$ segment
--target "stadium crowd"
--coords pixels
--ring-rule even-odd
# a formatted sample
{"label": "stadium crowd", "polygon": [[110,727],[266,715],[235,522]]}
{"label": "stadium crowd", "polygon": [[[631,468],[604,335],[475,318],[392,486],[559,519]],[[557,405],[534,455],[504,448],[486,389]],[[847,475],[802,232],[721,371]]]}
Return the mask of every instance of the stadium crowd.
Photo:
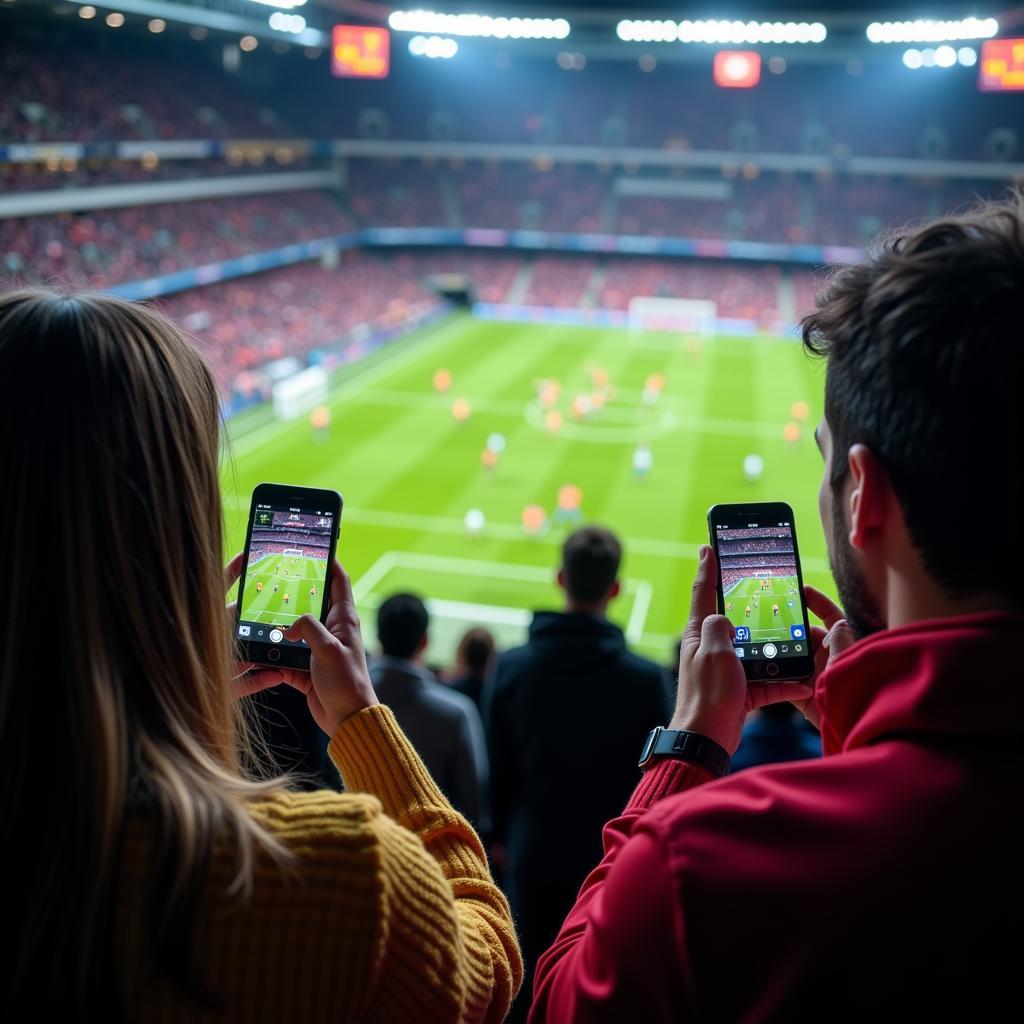
{"label": "stadium crowd", "polygon": [[345,344],[348,359],[357,356],[374,333],[393,331],[440,308],[442,303],[418,278],[403,274],[390,263],[362,252],[344,254],[338,269],[303,264],[184,291],[160,301],[161,308],[191,334],[211,364],[223,391],[250,394],[265,391],[269,382],[253,371],[269,361],[288,356],[306,357],[317,350]]}
{"label": "stadium crowd", "polygon": [[[788,577],[794,575],[796,570],[795,562],[781,562],[759,567],[755,575],[759,577],[768,578],[772,576]],[[727,589],[742,581],[750,578],[751,574],[748,568],[727,568],[723,565],[721,572],[723,588]]]}
{"label": "stadium crowd", "polygon": [[344,211],[326,192],[292,192],[281,195],[195,201],[64,214],[0,219],[0,252],[7,283],[63,282],[76,287],[106,286],[139,280],[350,230],[353,223]]}

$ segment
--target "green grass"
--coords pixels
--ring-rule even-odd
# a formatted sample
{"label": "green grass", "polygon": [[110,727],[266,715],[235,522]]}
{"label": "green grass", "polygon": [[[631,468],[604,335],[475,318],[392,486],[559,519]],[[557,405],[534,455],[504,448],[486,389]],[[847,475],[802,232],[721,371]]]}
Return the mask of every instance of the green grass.
{"label": "green grass", "polygon": [[[735,627],[747,627],[750,631],[750,644],[774,640],[786,642],[790,637],[790,626],[803,624],[802,612],[797,592],[798,579],[793,577],[778,577],[766,580],[750,578],[741,580],[725,593],[726,615]],[[773,612],[776,605],[779,611],[777,615]]]}
{"label": "green grass", "polygon": [[[322,582],[325,568],[313,558],[268,554],[247,568],[241,618],[247,621],[287,627],[301,615],[308,612],[318,616],[322,605]],[[316,595],[310,592],[316,587]]]}
{"label": "green grass", "polygon": [[[525,537],[519,522],[524,505],[539,504],[552,514],[559,486],[570,482],[582,488],[584,519],[613,527],[625,541],[624,594],[610,609],[641,650],[662,660],[685,623],[699,545],[707,540],[706,511],[715,502],[787,500],[794,508],[806,581],[831,590],[815,498],[823,469],[811,433],[821,409],[823,370],[791,340],[718,337],[689,352],[679,338],[662,334],[631,336],[626,331],[482,322],[460,315],[433,326],[346,370],[331,394],[332,423],[327,441],[317,441],[306,419],[281,424],[258,415],[232,428],[233,444],[223,474],[230,552],[241,549],[251,490],[262,480],[338,489],[345,497],[339,554],[354,581],[368,643],[374,643],[373,612],[382,597],[399,589],[411,589],[434,601],[430,657],[446,660],[458,633],[472,622],[488,625],[506,645],[522,638],[528,609],[560,606],[554,575],[566,528],[554,525],[542,538]],[[573,393],[592,390],[587,370],[596,363],[608,371],[616,394],[601,414],[579,424],[568,415]],[[566,425],[558,435],[546,431],[535,403],[538,380],[558,379]],[[798,443],[788,444],[781,435],[795,400],[807,401],[811,413]],[[480,455],[492,431],[504,434],[508,445],[493,474],[482,468]],[[645,479],[634,477],[631,455],[641,439],[650,445],[655,464]],[[639,402],[644,383],[653,372],[665,375],[662,401],[652,409]],[[767,466],[761,480],[749,483],[742,474],[743,457],[761,453]],[[463,516],[474,507],[484,512],[487,527],[477,540],[466,536]],[[455,423],[450,408],[457,397],[467,398],[473,411],[467,424]],[[433,391],[432,375],[443,366],[454,379],[447,395]]]}

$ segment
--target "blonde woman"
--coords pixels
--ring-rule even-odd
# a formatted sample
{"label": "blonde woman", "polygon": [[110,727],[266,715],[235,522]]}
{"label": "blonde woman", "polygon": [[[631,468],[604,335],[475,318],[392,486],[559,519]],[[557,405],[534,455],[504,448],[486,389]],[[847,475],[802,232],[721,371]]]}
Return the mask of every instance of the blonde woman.
{"label": "blonde woman", "polygon": [[312,672],[284,680],[302,689],[346,785],[346,794],[289,792],[286,778],[257,778],[244,696],[283,679],[267,669],[240,676],[231,659],[230,624],[223,597],[218,396],[208,367],[183,335],[157,312],[110,298],[23,292],[0,297],[0,573],[0,820],[4,836],[8,954],[1,967],[5,1007],[14,1020],[56,1009],[100,1012],[99,1019],[198,1021],[501,1021],[521,981],[521,962],[506,902],[493,883],[477,835],[446,801],[370,685],[348,578],[335,564],[327,627],[307,617],[294,627],[312,646]]}

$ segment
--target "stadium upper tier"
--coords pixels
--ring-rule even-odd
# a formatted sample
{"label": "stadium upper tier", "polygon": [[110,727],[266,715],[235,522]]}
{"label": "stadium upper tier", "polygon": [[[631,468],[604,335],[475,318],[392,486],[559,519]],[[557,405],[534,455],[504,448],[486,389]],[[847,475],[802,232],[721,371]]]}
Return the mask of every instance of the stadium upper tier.
{"label": "stadium upper tier", "polygon": [[340,205],[325,192],[292,192],[284,195],[197,201],[94,211],[78,215],[60,215],[0,219],[0,274],[30,284],[56,280],[79,287],[99,287],[137,280],[348,230],[353,223]]}
{"label": "stadium upper tier", "polygon": [[546,59],[515,60],[510,67],[472,68],[472,89],[463,75],[440,75],[431,61],[406,66],[386,81],[333,80],[323,62],[260,54],[247,58],[239,74],[227,74],[219,65],[220,48],[154,39],[132,40],[85,32],[47,43],[26,37],[0,41],[0,142],[289,137],[422,139],[622,146],[725,151],[823,154],[835,157],[870,156],[1020,160],[1024,152],[1017,96],[979,94],[958,75],[907,75],[903,68],[853,75],[843,66],[790,66],[783,75],[767,74],[755,90],[722,90],[713,86],[706,68],[664,63],[648,75],[631,62],[592,62],[583,73],[566,73]]}

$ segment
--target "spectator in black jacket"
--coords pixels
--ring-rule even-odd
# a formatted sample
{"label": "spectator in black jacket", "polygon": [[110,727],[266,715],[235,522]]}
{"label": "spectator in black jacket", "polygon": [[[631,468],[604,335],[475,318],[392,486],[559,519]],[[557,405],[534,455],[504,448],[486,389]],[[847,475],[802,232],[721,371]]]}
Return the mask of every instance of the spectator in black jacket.
{"label": "spectator in black jacket", "polygon": [[637,754],[650,730],[667,722],[669,714],[665,672],[660,666],[629,651],[622,630],[606,618],[607,606],[621,592],[618,577],[623,548],[608,529],[592,526],[576,530],[566,539],[558,581],[567,596],[565,612],[536,612],[526,645],[499,655],[483,698],[491,768],[492,821],[496,860],[504,863],[506,888],[517,924],[528,972],[553,940],[588,871],[600,860],[602,825],[619,813],[640,776]]}

